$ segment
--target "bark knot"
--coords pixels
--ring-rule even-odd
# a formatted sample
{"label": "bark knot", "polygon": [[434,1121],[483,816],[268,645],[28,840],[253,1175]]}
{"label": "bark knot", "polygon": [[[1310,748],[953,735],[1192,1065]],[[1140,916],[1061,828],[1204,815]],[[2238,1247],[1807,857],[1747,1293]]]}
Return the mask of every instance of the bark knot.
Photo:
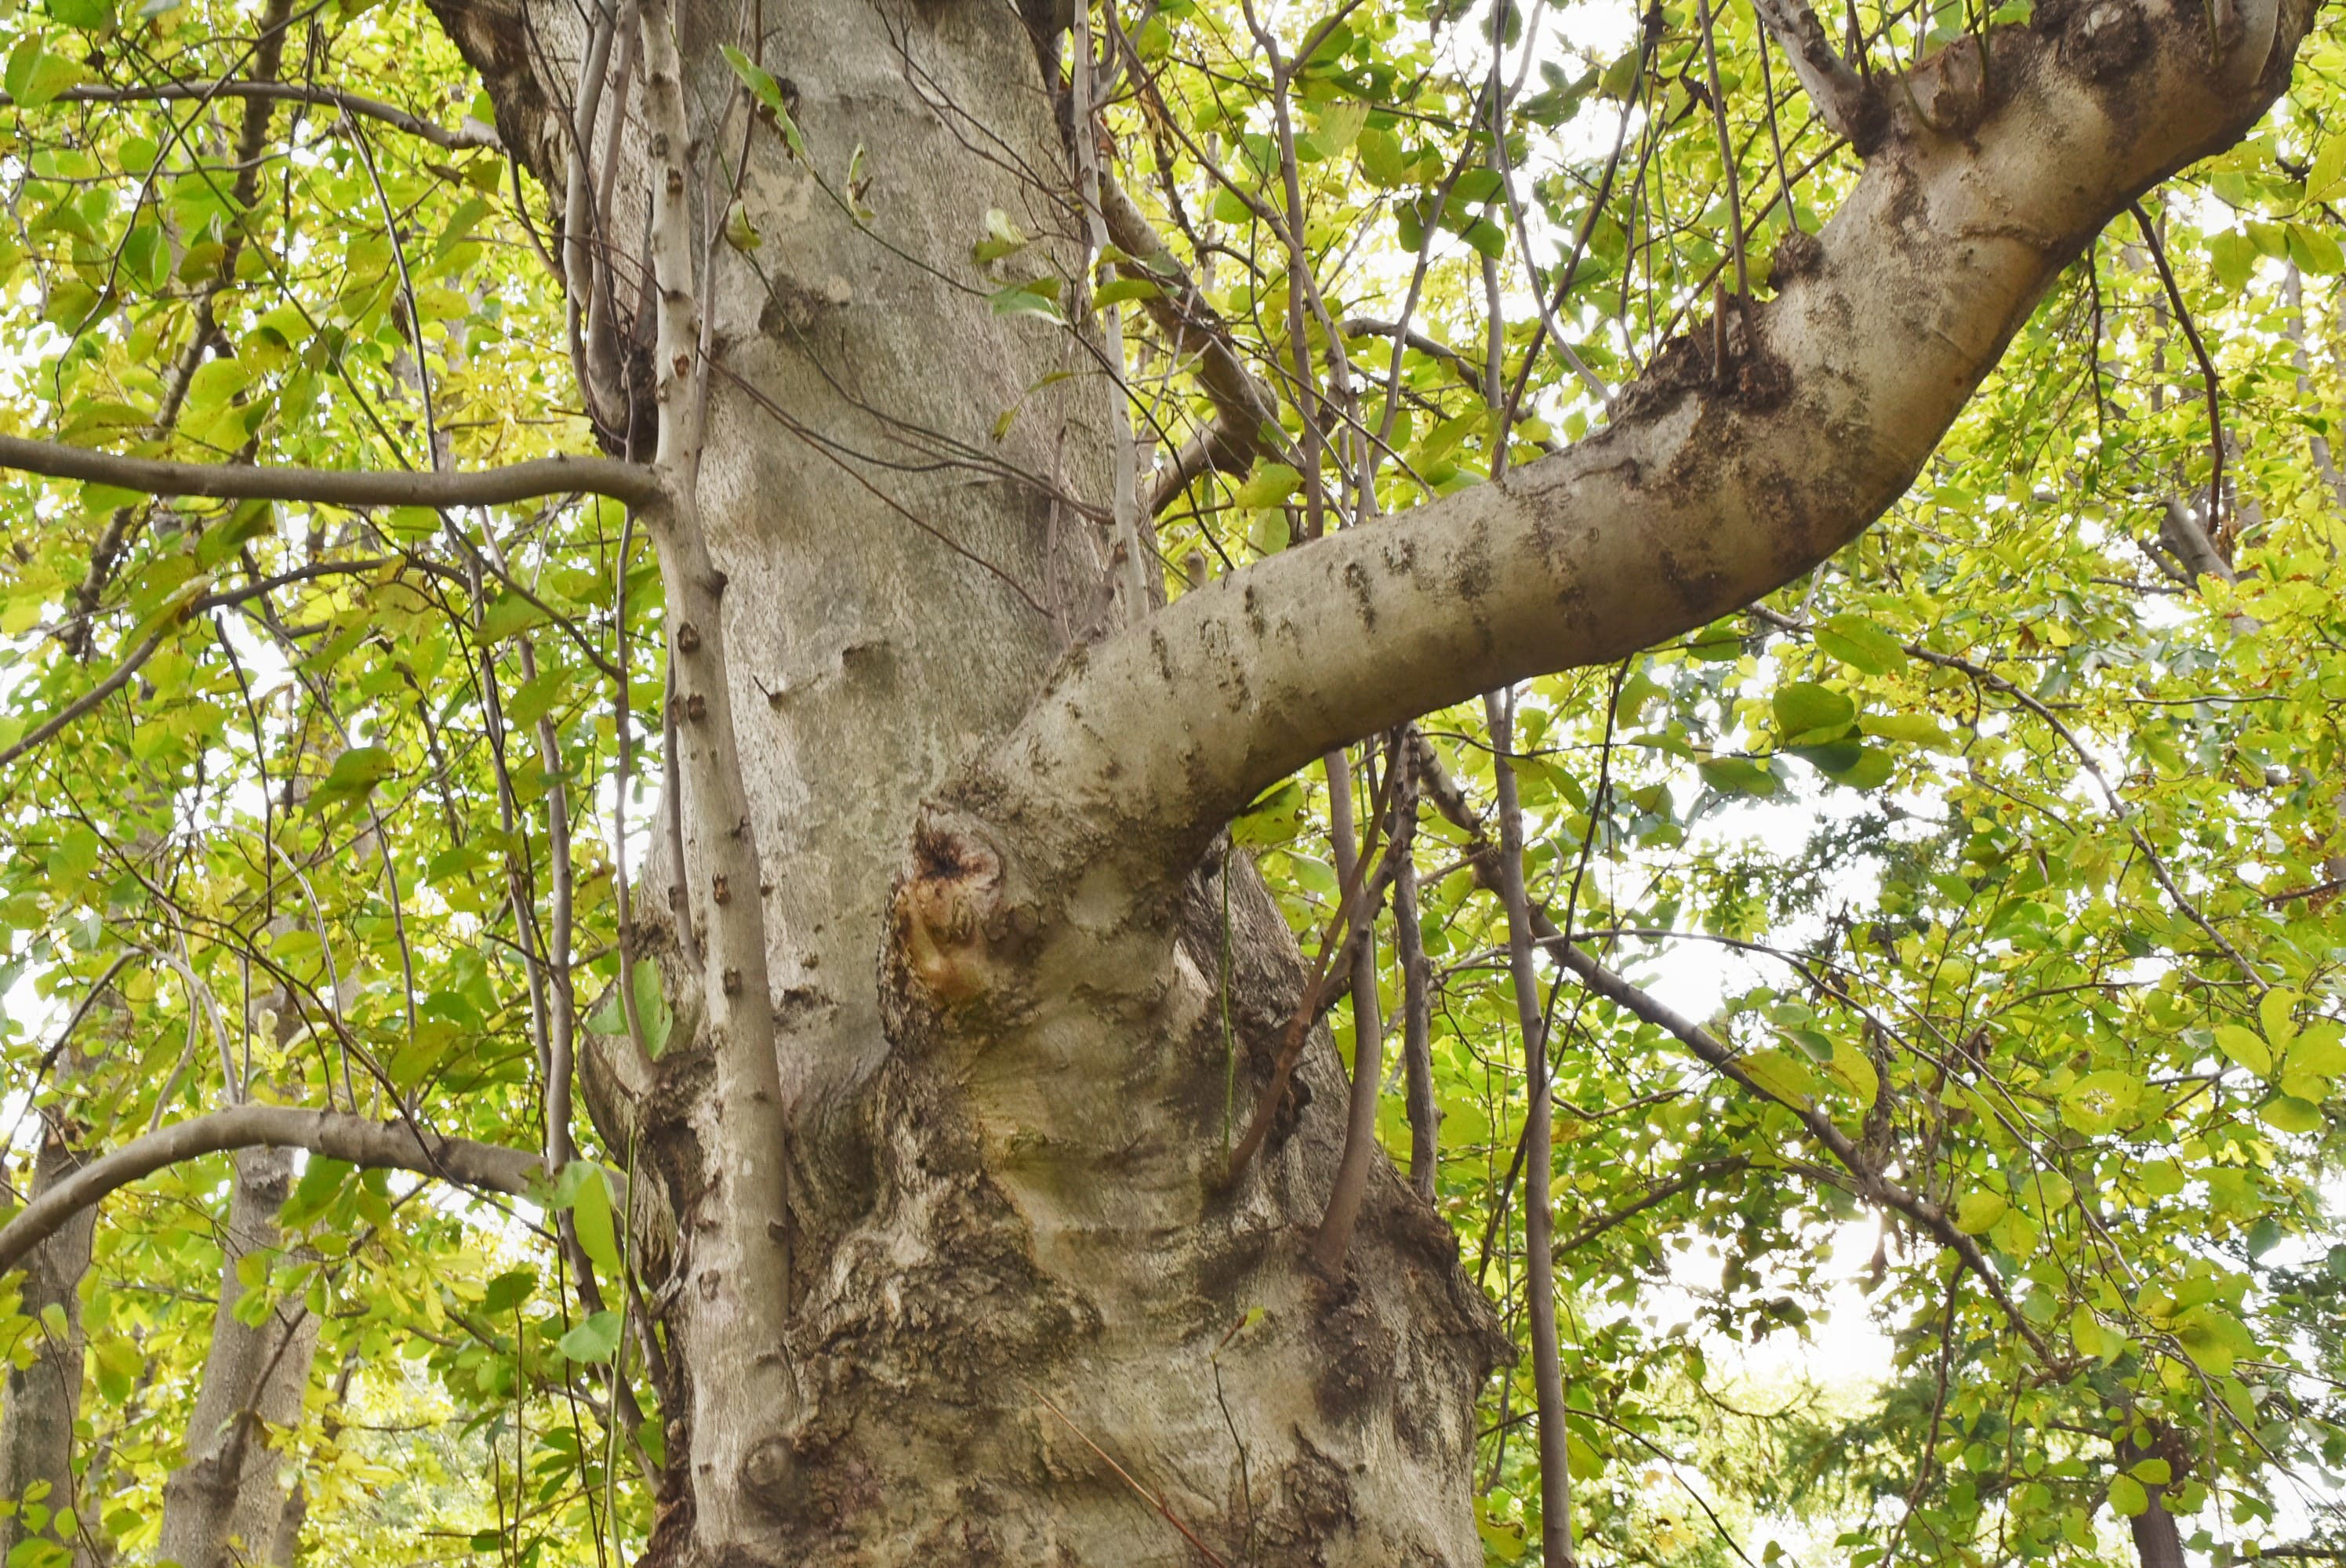
{"label": "bark knot", "polygon": [[1905,91],[1919,120],[1933,131],[1950,137],[1966,137],[1981,124],[1988,107],[1986,56],[1980,38],[1968,36],[1956,39],[1919,64],[1904,81]]}
{"label": "bark knot", "polygon": [[895,898],[894,943],[913,975],[939,1003],[950,1007],[968,1002],[990,989],[991,981],[990,948],[1006,932],[1002,919],[1003,862],[999,851],[972,830],[930,821],[915,831],[912,866],[900,880]]}

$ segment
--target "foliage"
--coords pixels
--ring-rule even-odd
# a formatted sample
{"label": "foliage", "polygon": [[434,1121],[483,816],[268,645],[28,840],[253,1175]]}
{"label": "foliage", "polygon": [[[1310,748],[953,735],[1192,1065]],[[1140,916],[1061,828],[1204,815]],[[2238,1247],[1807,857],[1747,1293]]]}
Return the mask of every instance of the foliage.
{"label": "foliage", "polygon": [[[1679,644],[1526,685],[1512,698],[1531,899],[1608,965],[1706,1012],[1741,1082],[1544,962],[1576,1528],[1587,1563],[1770,1561],[1801,1541],[1848,1563],[2130,1562],[2125,1518],[2164,1508],[2213,1562],[2335,1532],[2346,1249],[2327,1198],[2345,1055],[2339,473],[2339,42],[2323,35],[2256,138],[2171,182],[2072,265],[1893,516],[1811,578]],[[621,1002],[623,908],[657,811],[659,578],[619,506],[586,501],[444,513],[151,501],[97,485],[21,484],[0,495],[0,1048],[12,1105],[94,1150],[244,1096],[423,1117],[441,1131],[541,1147],[552,1019],[658,1048],[667,1012],[648,968]],[[1179,0],[1132,15],[1105,112],[1116,177],[1143,200],[1280,409],[1247,472],[1197,474],[1158,516],[1169,590],[1494,473],[1602,423],[1613,394],[1830,215],[1856,172],[1739,7],[1246,6]],[[486,134],[491,108],[419,9],[55,3],[2,19],[1,426],[142,455],[332,467],[470,467],[586,447],[536,193]],[[608,1561],[641,1548],[662,1431],[622,1227],[630,1150],[585,1151],[546,1204],[501,1210],[413,1180],[310,1161],[286,1213],[284,1265],[231,1288],[240,1314],[301,1303],[324,1325],[301,1423],[273,1437],[308,1495],[307,1552],[323,1561]],[[151,1550],[218,1299],[228,1163],[185,1164],[108,1201],[88,1287],[82,1527],[130,1559]],[[1477,881],[1468,830],[1421,809],[1421,920],[1375,933],[1393,1061],[1413,944],[1428,962],[1440,1207],[1520,1337],[1525,1063],[1501,902]],[[1115,310],[1143,434],[1170,453],[1216,416],[1149,311],[1170,280],[1121,252],[1088,280],[1043,277],[1008,217],[971,239],[970,282],[1035,332],[1087,331]],[[1325,774],[1293,779],[1236,827],[1309,948],[1340,897]],[[1494,1563],[1537,1560],[1540,1493],[1528,1356],[1485,1397],[1480,1524]],[[1862,1317],[1894,1348],[1881,1384],[1750,1404],[1738,1346],[1841,1342]],[[2025,7],[1854,7],[1884,61],[2021,19]],[[1481,710],[1421,723],[1493,841],[1497,766]],[[2191,575],[2156,540],[2169,503],[2199,514],[2239,579]],[[261,77],[319,90],[311,101],[90,91]],[[433,141],[323,92],[362,82],[444,132]],[[1395,748],[1368,742],[1348,770],[1362,822]],[[1836,1239],[1868,1225],[1882,1235],[1854,1305]],[[1838,1160],[1803,1112],[1841,1128],[1861,1159]],[[1404,1159],[1412,1134],[1394,1093],[1382,1131]],[[50,718],[124,675],[55,735]]]}

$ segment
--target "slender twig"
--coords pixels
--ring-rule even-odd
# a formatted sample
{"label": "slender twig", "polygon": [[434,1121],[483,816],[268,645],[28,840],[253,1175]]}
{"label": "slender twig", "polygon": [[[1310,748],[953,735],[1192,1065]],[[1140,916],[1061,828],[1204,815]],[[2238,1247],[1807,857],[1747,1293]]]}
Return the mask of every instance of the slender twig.
{"label": "slender twig", "polygon": [[2127,204],[2146,240],[2146,245],[2180,327],[2200,369],[2210,426],[2211,472],[2208,489],[2208,530],[2211,539],[2221,538],[2224,439],[2218,380],[2209,356],[2176,280],[2156,226],[2138,201]]}
{"label": "slender twig", "polygon": [[1228,1564],[1200,1540],[1172,1511],[1163,1494],[1149,1492],[1049,1399],[1038,1391],[1035,1398],[1137,1495],[1149,1503],[1214,1568],[1228,1568]]}

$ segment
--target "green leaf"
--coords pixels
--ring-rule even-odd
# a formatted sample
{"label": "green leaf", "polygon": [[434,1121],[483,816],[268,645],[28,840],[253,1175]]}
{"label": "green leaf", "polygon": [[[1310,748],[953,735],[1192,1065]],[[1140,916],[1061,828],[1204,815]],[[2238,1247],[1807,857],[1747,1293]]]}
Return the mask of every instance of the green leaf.
{"label": "green leaf", "polygon": [[2346,176],[2346,136],[2334,132],[2324,137],[2310,165],[2305,186],[2308,200],[2325,201],[2335,192],[2342,176]]}
{"label": "green leaf", "polygon": [[2218,281],[2228,291],[2236,292],[2245,289],[2253,270],[2258,253],[2254,241],[2247,234],[2235,230],[2228,230],[2209,237],[2207,241],[2211,267]]}
{"label": "green leaf", "polygon": [[1861,732],[1869,737],[1940,750],[1953,750],[1953,745],[1934,717],[1918,714],[1866,714],[1861,717],[1859,723]]}
{"label": "green leaf", "polygon": [[2282,1095],[2270,1099],[2258,1109],[2259,1117],[2267,1125],[2285,1133],[2302,1135],[2316,1132],[2325,1125],[2325,1118],[2320,1107],[2302,1099]]}
{"label": "green leaf", "polygon": [[1245,508],[1257,509],[1280,505],[1301,486],[1302,476],[1297,469],[1285,463],[1268,462],[1260,464],[1247,481],[1239,487],[1233,498],[1235,504]]}
{"label": "green leaf", "polygon": [[1364,128],[1370,110],[1368,105],[1355,101],[1330,103],[1320,112],[1317,127],[1305,138],[1313,156],[1321,159],[1336,157],[1350,148]]}
{"label": "green leaf", "polygon": [[2128,1475],[2119,1473],[2112,1476],[2108,1490],[2108,1500],[2113,1512],[2125,1518],[2131,1518],[2143,1514],[2149,1508],[2149,1499],[2143,1486]]}
{"label": "green leaf", "polygon": [[1887,674],[1904,667],[1908,657],[1896,640],[1869,619],[1850,612],[1833,616],[1815,629],[1814,637],[1819,649],[1869,674]]}
{"label": "green leaf", "polygon": [[1974,1190],[1965,1195],[1958,1203],[1954,1222],[1957,1229],[1964,1234],[1976,1236],[1987,1233],[2012,1207],[2008,1199],[2002,1195],[1984,1190]]}
{"label": "green leaf", "polygon": [[2172,1329],[2177,1339],[2192,1360],[2207,1371],[2219,1376],[2229,1371],[2237,1359],[2254,1354],[2257,1349],[2254,1338],[2238,1318],[2210,1303],[2194,1307],[2178,1317]]}
{"label": "green leaf", "polygon": [[1094,293],[1094,303],[1101,308],[1127,301],[1151,299],[1160,297],[1163,291],[1158,284],[1145,278],[1120,277],[1103,284]]}
{"label": "green leaf", "polygon": [[501,1319],[510,1314],[534,1293],[538,1282],[536,1271],[526,1268],[516,1268],[501,1273],[489,1282],[481,1303],[482,1313],[494,1319]]}
{"label": "green leaf", "polygon": [[2275,1051],[2285,1051],[2299,1033],[2294,1013],[2304,1000],[2300,993],[2277,987],[2267,992],[2258,1003],[2258,1017],[2265,1038]]}
{"label": "green leaf", "polygon": [[10,52],[4,70],[0,70],[0,86],[14,100],[18,108],[38,107],[54,100],[57,96],[82,79],[82,69],[74,59],[46,52],[43,35],[36,33],[25,36]]}
{"label": "green leaf", "polygon": [[576,1362],[597,1364],[609,1361],[619,1346],[623,1319],[618,1312],[607,1309],[592,1314],[561,1337],[556,1346],[566,1357]]}
{"label": "green leaf", "polygon": [[324,779],[314,788],[310,800],[317,805],[333,804],[365,796],[396,773],[396,762],[392,753],[382,747],[368,745],[348,748],[336,758]]}
{"label": "green leaf", "polygon": [[1363,172],[1371,183],[1389,189],[1411,182],[1412,164],[1393,132],[1380,127],[1365,127],[1356,137],[1357,157]]}
{"label": "green leaf", "polygon": [[1811,758],[1836,785],[1855,789],[1875,789],[1887,783],[1894,772],[1894,762],[1889,753],[1878,749],[1860,747],[1832,748],[1835,752],[1854,755],[1836,755],[1829,759]]}
{"label": "green leaf", "polygon": [[1065,326],[1066,320],[1056,301],[1061,280],[1054,277],[1045,277],[1015,283],[994,292],[989,298],[993,313],[998,316],[1031,316]]}
{"label": "green leaf", "polygon": [[2289,256],[2307,273],[2324,276],[2337,273],[2346,267],[2346,256],[2342,256],[2339,241],[2324,229],[2292,222],[2286,227]]}
{"label": "green leaf", "polygon": [[601,1274],[616,1283],[622,1277],[622,1257],[617,1238],[609,1182],[599,1166],[590,1166],[591,1174],[579,1184],[572,1210],[573,1222],[581,1247]]}
{"label": "green leaf", "polygon": [[2272,1069],[2272,1058],[2266,1042],[2252,1032],[2235,1024],[2218,1025],[2213,1032],[2215,1044],[2229,1060],[2260,1077],[2270,1076]]}
{"label": "green leaf", "polygon": [[808,157],[803,140],[788,107],[779,82],[734,45],[720,45],[720,53],[782,135],[791,153],[802,161]]}
{"label": "green leaf", "polygon": [[480,635],[488,643],[500,642],[549,622],[551,617],[539,605],[517,595],[501,595],[487,601],[482,607]]}
{"label": "green leaf", "polygon": [[1780,788],[1780,780],[1762,763],[1751,759],[1736,758],[1716,758],[1698,762],[1698,770],[1708,787],[1724,796],[1764,798],[1774,796]]}
{"label": "green leaf", "polygon": [[509,723],[517,726],[533,725],[554,709],[566,691],[570,682],[570,672],[556,667],[543,669],[536,677],[525,682],[505,702],[505,718]]}
{"label": "green leaf", "polygon": [[1849,731],[1856,718],[1856,704],[1844,694],[1816,683],[1795,681],[1780,687],[1771,697],[1771,706],[1781,742],[1788,747],[1839,739]]}
{"label": "green leaf", "polygon": [[99,1391],[110,1402],[118,1406],[128,1400],[146,1364],[146,1358],[137,1343],[127,1337],[108,1337],[98,1339],[93,1348],[91,1358]]}

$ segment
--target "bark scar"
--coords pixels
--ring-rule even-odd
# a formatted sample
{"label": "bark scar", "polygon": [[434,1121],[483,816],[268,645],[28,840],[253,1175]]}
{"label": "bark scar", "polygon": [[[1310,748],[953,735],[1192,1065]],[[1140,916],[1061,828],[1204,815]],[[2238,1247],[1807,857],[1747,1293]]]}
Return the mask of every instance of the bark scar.
{"label": "bark scar", "polygon": [[1001,909],[1003,866],[999,852],[972,831],[927,823],[914,833],[913,864],[896,890],[894,921],[897,943],[913,974],[939,1003],[950,1006],[967,1003],[992,987],[990,952]]}

